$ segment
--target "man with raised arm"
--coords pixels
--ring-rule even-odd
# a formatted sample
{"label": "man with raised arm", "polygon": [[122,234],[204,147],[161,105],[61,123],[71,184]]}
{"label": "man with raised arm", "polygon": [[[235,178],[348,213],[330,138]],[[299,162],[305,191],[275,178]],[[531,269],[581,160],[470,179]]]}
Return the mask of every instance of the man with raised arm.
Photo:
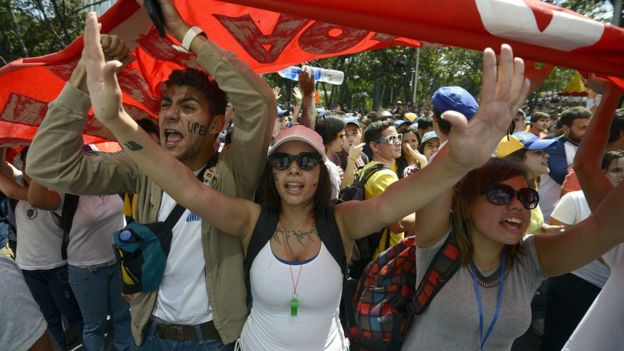
{"label": "man with raised arm", "polygon": [[[216,153],[214,140],[224,126],[224,114],[228,97],[235,109],[234,123],[236,128],[231,146],[219,156],[219,162],[204,175],[204,184],[230,196],[251,198],[264,166],[276,109],[274,96],[267,84],[234,56],[225,52],[201,34],[201,29],[192,27],[183,20],[169,0],[159,0],[167,32],[181,42],[187,43],[188,49],[197,55],[199,63],[211,76],[197,70],[174,71],[165,83],[159,116],[161,147],[195,173],[204,168]],[[238,338],[248,313],[243,272],[243,254],[240,243],[236,238],[221,234],[211,225],[187,209],[172,230],[173,237],[162,282],[156,291],[135,294],[131,296],[132,330],[137,345],[142,345],[141,350],[193,349],[199,343],[207,345],[209,350],[230,350],[234,341]],[[175,206],[175,201],[148,178],[127,155],[128,151],[143,147],[136,143],[125,143],[123,151],[113,154],[96,153],[86,156],[82,150],[81,134],[91,102],[87,93],[83,58],[59,96],[52,104],[32,144],[28,173],[43,184],[71,193],[92,194],[136,193],[138,197],[137,223],[164,221]],[[107,55],[122,60],[126,57],[124,46],[113,38],[102,36],[102,43]]]}

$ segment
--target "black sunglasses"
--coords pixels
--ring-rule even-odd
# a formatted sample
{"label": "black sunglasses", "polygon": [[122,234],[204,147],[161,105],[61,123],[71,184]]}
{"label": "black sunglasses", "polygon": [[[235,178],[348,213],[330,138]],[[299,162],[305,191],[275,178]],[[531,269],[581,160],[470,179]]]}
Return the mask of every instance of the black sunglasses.
{"label": "black sunglasses", "polygon": [[495,205],[507,205],[511,203],[516,196],[523,206],[525,208],[530,210],[536,208],[539,202],[539,195],[537,191],[528,187],[522,188],[516,191],[513,187],[505,184],[495,184],[486,190],[486,196],[489,202]]}
{"label": "black sunglasses", "polygon": [[315,166],[319,164],[322,158],[321,154],[314,152],[307,152],[301,153],[297,155],[293,155],[285,153],[276,152],[268,156],[268,160],[272,167],[278,170],[284,170],[288,169],[291,165],[294,160],[302,171],[311,171]]}

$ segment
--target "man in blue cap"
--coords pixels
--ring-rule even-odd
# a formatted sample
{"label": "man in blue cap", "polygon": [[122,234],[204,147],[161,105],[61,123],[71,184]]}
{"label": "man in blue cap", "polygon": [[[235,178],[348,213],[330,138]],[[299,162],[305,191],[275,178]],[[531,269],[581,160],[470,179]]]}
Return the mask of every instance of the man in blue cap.
{"label": "man in blue cap", "polygon": [[451,124],[447,121],[442,119],[441,115],[445,112],[450,110],[462,113],[469,120],[475,115],[479,107],[475,98],[467,91],[463,88],[458,86],[444,86],[435,91],[432,97],[434,130],[441,142],[440,149],[448,138],[451,128]]}

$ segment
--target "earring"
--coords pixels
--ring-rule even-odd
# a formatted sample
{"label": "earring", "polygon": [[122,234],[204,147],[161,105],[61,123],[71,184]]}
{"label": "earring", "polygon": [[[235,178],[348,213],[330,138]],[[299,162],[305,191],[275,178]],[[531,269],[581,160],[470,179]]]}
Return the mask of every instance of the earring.
{"label": "earring", "polygon": [[318,179],[316,179],[313,181],[313,185],[316,185],[314,186],[318,185],[319,182]]}

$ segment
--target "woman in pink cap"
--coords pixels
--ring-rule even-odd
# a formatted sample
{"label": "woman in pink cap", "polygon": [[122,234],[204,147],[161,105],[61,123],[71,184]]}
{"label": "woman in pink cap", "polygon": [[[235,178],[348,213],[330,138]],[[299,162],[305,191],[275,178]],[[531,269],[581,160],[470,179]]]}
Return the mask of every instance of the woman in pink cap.
{"label": "woman in pink cap", "polygon": [[482,165],[488,158],[509,125],[511,118],[527,94],[529,82],[524,79],[522,59],[514,59],[510,46],[501,47],[499,67],[497,71],[495,54],[490,48],[484,51],[484,70],[480,110],[469,124],[460,113],[450,112],[444,115],[454,126],[449,138],[450,152],[440,156],[434,165],[389,187],[382,195],[366,201],[353,201],[330,207],[328,172],[324,165],[324,149],[321,136],[306,127],[298,126],[280,132],[268,153],[268,160],[261,182],[262,205],[244,199],[229,197],[213,190],[198,181],[192,171],[164,152],[139,128],[121,106],[121,92],[115,78],[116,62],[103,62],[96,17],[92,15],[87,18],[85,34],[85,53],[87,65],[89,90],[96,117],[111,130],[122,146],[130,143],[134,147],[125,151],[149,177],[182,205],[198,214],[221,231],[240,239],[246,255],[250,255],[251,243],[264,233],[267,213],[278,221],[250,266],[250,287],[253,304],[237,345],[243,350],[348,350],[348,345],[339,323],[338,310],[342,286],[341,265],[328,250],[327,233],[320,232],[319,223],[328,223],[337,227],[346,261],[350,259],[354,241],[424,206],[458,181],[469,171]]}

